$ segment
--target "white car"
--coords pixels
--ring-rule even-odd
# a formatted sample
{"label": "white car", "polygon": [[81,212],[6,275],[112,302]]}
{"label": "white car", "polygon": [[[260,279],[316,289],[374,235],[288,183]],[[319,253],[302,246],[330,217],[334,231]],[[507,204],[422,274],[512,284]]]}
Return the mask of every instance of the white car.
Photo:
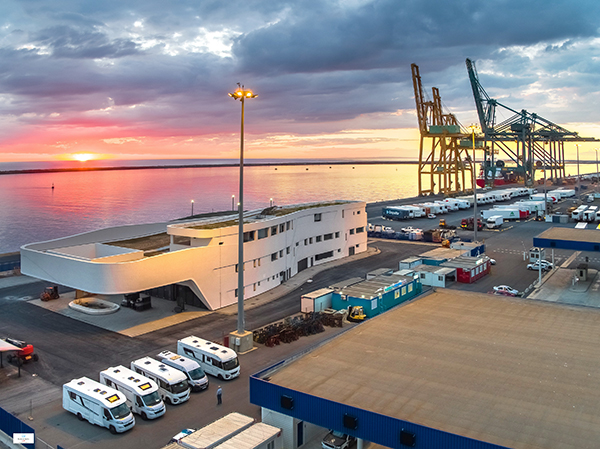
{"label": "white car", "polygon": [[528,264],[527,267],[528,270],[534,270],[538,271],[540,268],[540,263],[541,265],[541,269],[544,271],[550,270],[554,267],[552,263],[545,260],[540,260],[542,261],[537,261],[533,263]]}
{"label": "white car", "polygon": [[517,290],[506,285],[502,285],[498,286],[494,286],[493,289],[495,293],[496,294],[510,296],[517,296],[519,292]]}
{"label": "white car", "polygon": [[333,430],[323,438],[321,445],[323,449],[348,449],[353,442],[355,441],[355,437]]}
{"label": "white car", "polygon": [[496,265],[496,260],[492,258],[489,259],[491,265]]}
{"label": "white car", "polygon": [[432,219],[436,218],[436,215],[431,213],[427,215],[427,218]]}
{"label": "white car", "polygon": [[406,233],[410,233],[411,232],[416,231],[416,228],[411,227],[413,226],[407,226],[409,227],[402,228],[401,231]]}

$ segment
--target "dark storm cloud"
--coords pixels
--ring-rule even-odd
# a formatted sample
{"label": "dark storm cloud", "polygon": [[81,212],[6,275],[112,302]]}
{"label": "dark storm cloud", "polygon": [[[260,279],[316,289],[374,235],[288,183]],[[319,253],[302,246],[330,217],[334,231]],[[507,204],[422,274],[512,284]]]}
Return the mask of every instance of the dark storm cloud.
{"label": "dark storm cloud", "polygon": [[84,30],[74,28],[74,27],[63,25],[45,29],[34,35],[32,39],[32,43],[43,46],[47,46],[52,52],[52,56],[62,58],[68,58],[83,59],[90,58],[94,59],[105,58],[119,58],[140,53],[138,46],[130,40],[121,38],[111,40],[103,33],[98,31]]}
{"label": "dark storm cloud", "polygon": [[[464,62],[467,56],[477,61],[481,81],[489,92],[533,110],[520,93],[538,81],[552,87],[575,86],[582,92],[598,92],[598,54],[580,43],[597,35],[600,3],[594,1],[554,2],[503,0],[486,1],[398,0],[348,0],[248,1],[184,0],[175,2],[131,0],[87,2],[63,0],[18,2],[10,0],[0,7],[0,80],[0,94],[11,99],[0,104],[0,114],[16,116],[35,112],[41,121],[54,112],[62,114],[53,123],[93,111],[114,108],[111,113],[124,128],[164,128],[166,133],[209,133],[230,129],[231,116],[238,111],[225,96],[239,80],[261,94],[247,120],[261,125],[262,131],[279,132],[293,123],[305,126],[300,132],[312,133],[327,128],[324,123],[356,119],[365,115],[415,109],[410,65],[414,61],[420,66],[425,88],[440,87],[444,102],[456,111],[474,111],[472,94]],[[209,53],[197,40],[201,33],[222,32],[234,39],[231,56]],[[536,57],[517,49],[540,45]],[[415,119],[407,114],[398,119],[398,127]],[[569,77],[555,76],[562,71],[569,71]],[[576,111],[564,117],[576,118]]]}
{"label": "dark storm cloud", "polygon": [[[432,61],[431,52],[442,49],[450,56],[464,56],[463,48],[476,46],[490,53],[489,46],[527,45],[541,41],[574,36],[588,36],[596,34],[599,3],[585,1],[586,7],[573,8],[571,2],[526,2],[514,0],[477,2],[473,1],[451,2],[414,0],[401,2],[386,0],[373,2],[350,11],[331,6],[332,2],[320,2],[320,7],[303,10],[276,23],[241,36],[234,47],[234,51],[247,71],[262,73],[283,72],[318,72],[336,70],[362,69],[366,70],[378,67],[395,67],[420,59]],[[444,58],[440,58],[438,67],[443,67]]]}

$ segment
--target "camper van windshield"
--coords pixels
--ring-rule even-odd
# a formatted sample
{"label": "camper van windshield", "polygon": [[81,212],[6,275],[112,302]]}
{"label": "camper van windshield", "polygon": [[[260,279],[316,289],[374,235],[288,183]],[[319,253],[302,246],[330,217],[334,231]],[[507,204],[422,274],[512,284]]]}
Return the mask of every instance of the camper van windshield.
{"label": "camper van windshield", "polygon": [[183,381],[175,384],[170,385],[170,391],[175,394],[181,393],[185,391],[189,388],[188,384],[186,380]]}
{"label": "camper van windshield", "polygon": [[114,408],[110,409],[111,414],[113,415],[114,419],[119,420],[124,418],[128,416],[131,412],[129,408],[126,403],[124,403]]}
{"label": "camper van windshield", "polygon": [[159,395],[158,391],[156,391],[142,397],[143,401],[146,406],[153,406],[157,404],[161,401],[160,395]]}
{"label": "camper van windshield", "polygon": [[227,371],[232,370],[238,367],[239,365],[239,363],[237,357],[235,358],[225,362],[223,362],[223,369]]}
{"label": "camper van windshield", "polygon": [[201,367],[199,367],[195,369],[188,372],[189,375],[191,379],[195,380],[199,380],[204,378],[205,376],[205,374]]}

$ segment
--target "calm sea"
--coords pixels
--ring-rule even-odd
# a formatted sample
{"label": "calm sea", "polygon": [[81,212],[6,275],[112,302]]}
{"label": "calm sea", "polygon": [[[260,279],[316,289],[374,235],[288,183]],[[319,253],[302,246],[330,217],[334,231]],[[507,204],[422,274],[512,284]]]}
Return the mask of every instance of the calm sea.
{"label": "calm sea", "polygon": [[[151,169],[17,174],[0,176],[0,253],[16,251],[24,244],[47,240],[111,226],[166,221],[189,216],[193,205],[193,213],[232,210],[232,194],[237,204],[239,171],[237,167],[195,167]],[[413,196],[417,194],[417,165],[318,165],[245,167],[245,209],[268,207],[271,197],[276,205],[337,199],[375,201]],[[2,163],[0,170],[39,168],[22,164],[11,166]]]}
{"label": "calm sea", "polygon": [[[237,204],[239,171],[237,167],[196,167],[192,168],[170,168],[0,175],[0,254],[19,250],[23,244],[47,240],[111,226],[167,221],[191,215],[193,206],[194,214],[232,209],[232,194]],[[245,167],[245,209],[267,208],[272,198],[275,205],[339,199],[371,202],[409,197],[417,194],[417,165],[393,164],[367,165],[331,165],[263,166]],[[35,168],[57,168],[56,163],[48,164],[0,164],[0,171]],[[148,161],[146,165],[198,164],[197,161]],[[595,172],[595,166],[582,166],[581,173]],[[567,173],[577,174],[576,166],[568,165]],[[94,166],[110,166],[108,162],[96,161]],[[58,166],[64,169],[73,166],[72,162]],[[232,163],[228,159],[206,163]]]}

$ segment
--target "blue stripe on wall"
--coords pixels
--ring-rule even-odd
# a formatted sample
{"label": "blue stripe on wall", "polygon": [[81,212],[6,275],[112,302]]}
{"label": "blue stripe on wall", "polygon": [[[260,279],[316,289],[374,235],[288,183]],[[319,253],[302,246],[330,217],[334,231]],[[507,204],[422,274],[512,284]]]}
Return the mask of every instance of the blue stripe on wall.
{"label": "blue stripe on wall", "polygon": [[[261,373],[265,373],[274,367],[269,368],[250,377],[250,403],[323,427],[327,429],[334,429],[354,436],[358,438],[392,448],[407,448],[400,445],[400,432],[404,430],[416,434],[415,448],[474,449],[508,449],[504,447],[445,432],[336,402],[279,386],[259,377]],[[345,413],[358,419],[358,427],[355,431],[344,427],[343,421]],[[281,398],[282,394],[293,398],[294,405],[292,410],[288,410],[281,407]]]}

